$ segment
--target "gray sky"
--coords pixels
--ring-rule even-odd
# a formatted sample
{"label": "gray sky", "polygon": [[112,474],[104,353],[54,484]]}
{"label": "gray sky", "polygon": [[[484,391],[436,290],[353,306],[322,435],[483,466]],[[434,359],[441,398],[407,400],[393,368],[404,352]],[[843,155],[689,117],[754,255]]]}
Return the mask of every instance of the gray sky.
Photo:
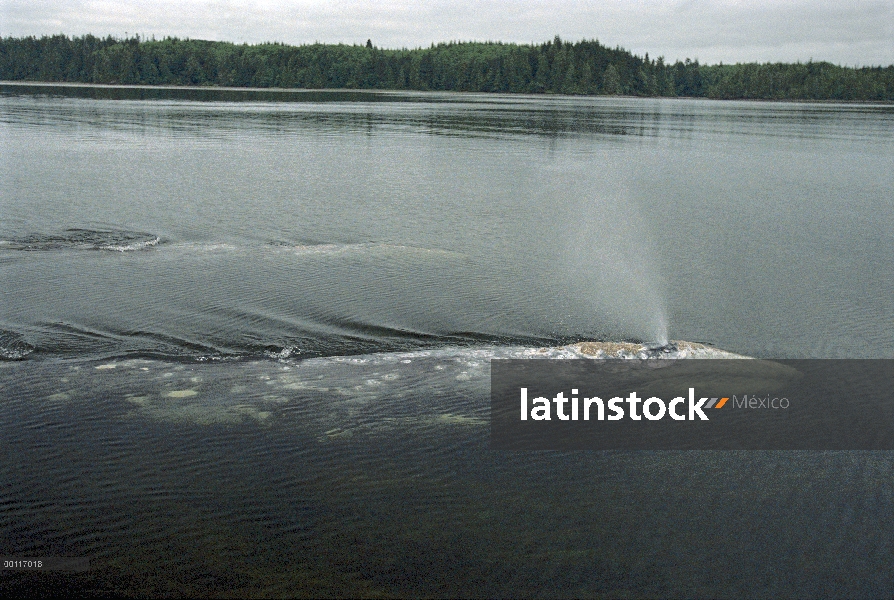
{"label": "gray sky", "polygon": [[557,34],[566,40],[596,39],[609,46],[619,45],[639,55],[663,56],[670,61],[690,57],[703,63],[825,60],[846,65],[894,65],[894,0],[425,0],[419,1],[369,0],[0,0],[0,36],[68,34],[171,36],[253,43],[276,40],[290,44],[321,42],[364,43],[369,37],[379,47],[393,48],[427,46],[434,42],[457,40],[488,40],[523,43],[547,41]]}

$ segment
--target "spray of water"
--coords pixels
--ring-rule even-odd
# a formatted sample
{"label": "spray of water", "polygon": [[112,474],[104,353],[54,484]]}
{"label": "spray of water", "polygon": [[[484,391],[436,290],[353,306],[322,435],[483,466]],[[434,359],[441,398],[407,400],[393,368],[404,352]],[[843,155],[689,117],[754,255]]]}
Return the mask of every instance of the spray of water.
{"label": "spray of water", "polygon": [[573,232],[568,245],[565,279],[581,302],[579,308],[589,321],[596,334],[609,338],[635,338],[661,345],[668,344],[668,323],[664,285],[658,273],[659,257],[650,226],[629,194],[615,190],[578,205],[580,219],[570,227]]}

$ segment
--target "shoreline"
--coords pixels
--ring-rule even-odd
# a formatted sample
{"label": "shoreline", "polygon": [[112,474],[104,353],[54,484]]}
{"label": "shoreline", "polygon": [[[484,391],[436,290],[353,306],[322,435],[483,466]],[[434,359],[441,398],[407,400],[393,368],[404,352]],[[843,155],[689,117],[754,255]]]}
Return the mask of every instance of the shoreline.
{"label": "shoreline", "polygon": [[393,95],[414,95],[427,96],[442,95],[523,98],[537,99],[548,98],[577,99],[629,99],[678,101],[684,100],[720,102],[724,103],[743,102],[838,105],[894,106],[894,102],[873,100],[791,99],[745,98],[712,98],[700,96],[658,96],[563,94],[547,92],[538,94],[534,93],[399,89],[359,88],[290,88],[268,87],[242,87],[206,85],[179,86],[175,85],[120,84],[19,80],[0,80],[0,86],[31,87],[54,87],[80,89],[134,90],[207,91],[284,94],[343,94],[347,93]]}

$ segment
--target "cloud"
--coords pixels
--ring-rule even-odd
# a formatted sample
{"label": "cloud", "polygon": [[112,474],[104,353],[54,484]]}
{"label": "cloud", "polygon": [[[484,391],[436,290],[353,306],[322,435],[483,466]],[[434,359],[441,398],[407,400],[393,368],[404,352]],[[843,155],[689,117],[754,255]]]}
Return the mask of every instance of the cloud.
{"label": "cloud", "polygon": [[292,44],[319,42],[363,44],[369,37],[378,47],[417,47],[450,40],[487,40],[526,43],[547,41],[557,34],[568,40],[597,39],[610,46],[620,45],[639,54],[662,55],[671,61],[688,57],[710,63],[721,62],[823,60],[844,64],[894,64],[894,4],[888,1],[788,0],[427,0],[423,3],[389,0],[254,0],[246,3],[229,0],[117,0],[0,0],[0,35],[71,34],[172,36],[245,42],[281,41]]}

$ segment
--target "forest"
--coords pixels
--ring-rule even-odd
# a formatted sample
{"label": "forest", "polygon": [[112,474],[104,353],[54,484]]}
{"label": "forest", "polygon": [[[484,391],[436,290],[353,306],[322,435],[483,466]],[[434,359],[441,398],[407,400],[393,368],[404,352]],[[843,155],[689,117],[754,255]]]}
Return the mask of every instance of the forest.
{"label": "forest", "polygon": [[248,44],[173,38],[154,39],[54,35],[39,37],[0,37],[0,80],[80,83],[277,88],[411,90],[552,94],[703,97],[725,99],[894,101],[894,66],[851,68],[822,62],[758,64],[704,65],[690,59],[669,64],[662,58],[639,57],[619,47],[609,48],[595,40],[568,42],[557,36],[546,43],[524,45],[495,42],[450,42],[417,49],[381,49],[368,40],[365,45],[315,44],[293,46],[280,43]]}

